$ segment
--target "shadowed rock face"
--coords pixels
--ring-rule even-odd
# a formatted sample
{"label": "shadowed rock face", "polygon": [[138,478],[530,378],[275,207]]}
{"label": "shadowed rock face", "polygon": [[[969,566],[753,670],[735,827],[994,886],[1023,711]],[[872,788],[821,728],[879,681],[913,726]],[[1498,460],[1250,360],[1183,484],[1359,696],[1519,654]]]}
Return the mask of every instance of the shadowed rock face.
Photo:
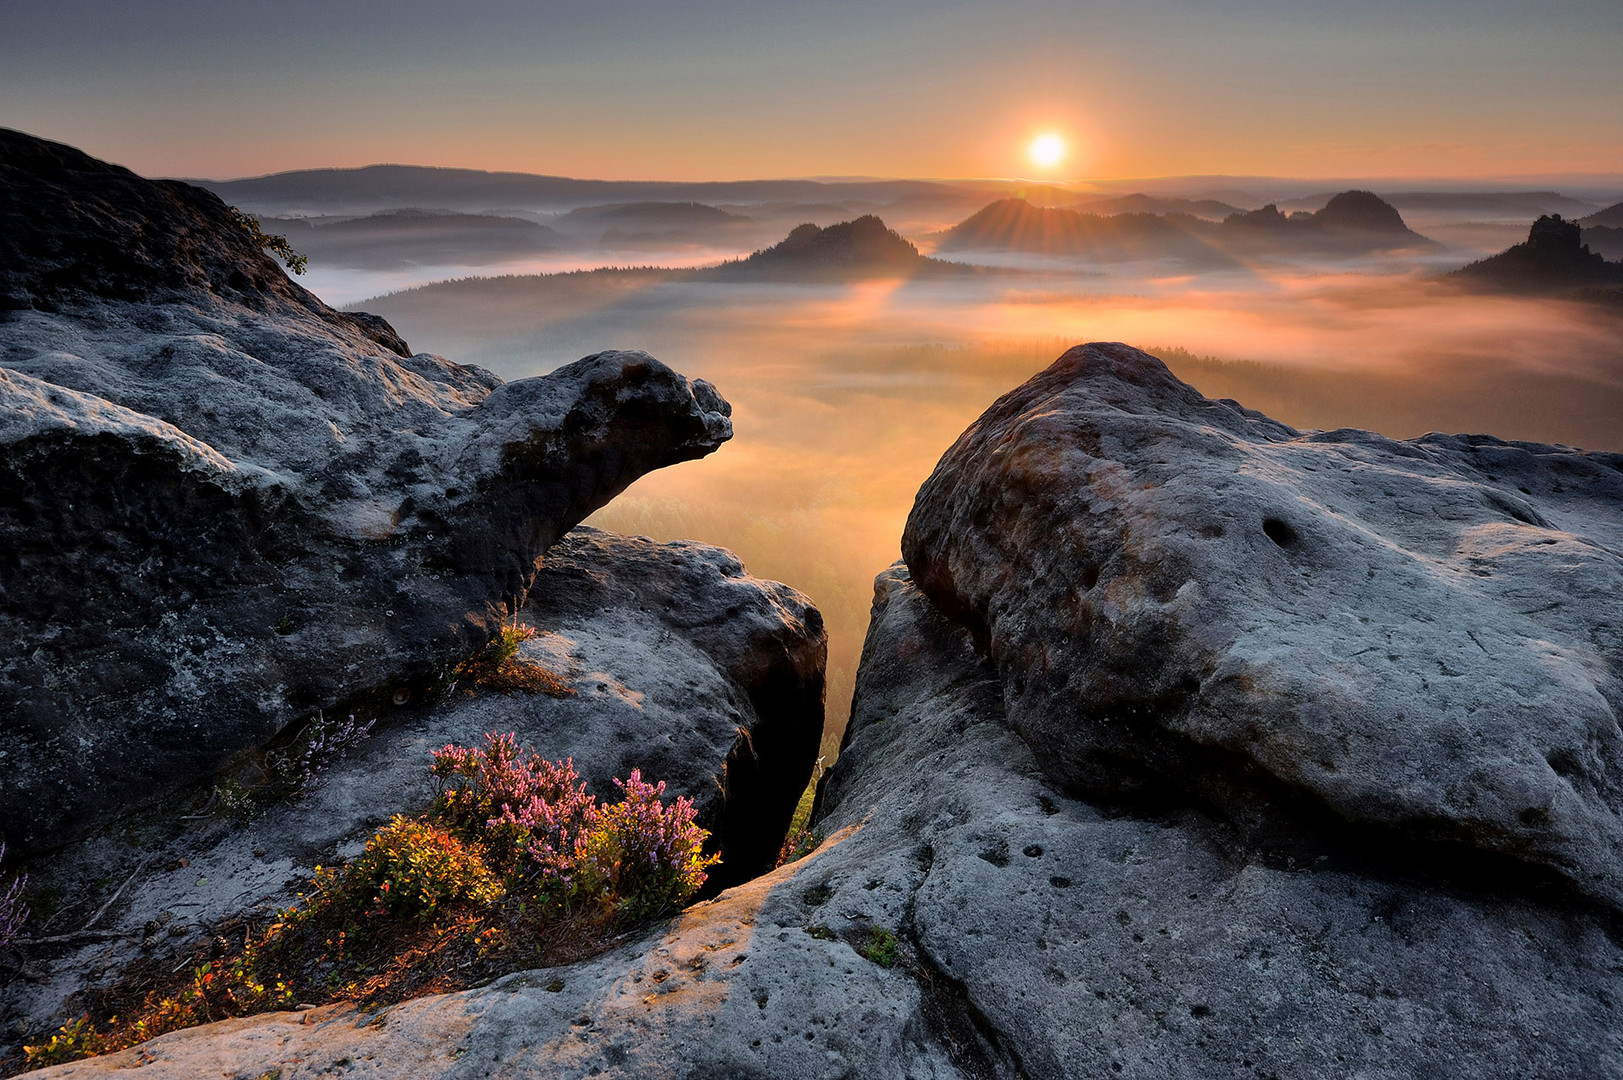
{"label": "shadowed rock face", "polygon": [[0,135],[0,291],[7,309],[0,324],[0,692],[0,830],[16,851],[50,846],[213,768],[319,708],[410,699],[438,677],[445,663],[480,646],[528,591],[538,556],[564,532],[648,470],[705,455],[731,436],[730,408],[710,384],[690,381],[643,353],[599,353],[540,378],[504,384],[488,372],[408,350],[382,319],[337,313],[286,279],[212,194],[183,184],[150,182],[57,145],[6,132]]}
{"label": "shadowed rock face", "polygon": [[1316,814],[1358,828],[1389,830],[1394,843],[1443,842],[1456,857],[1506,857],[1556,875],[1603,904],[1623,908],[1623,624],[1623,456],[1473,436],[1430,435],[1401,443],[1359,430],[1301,433],[1228,401],[1208,401],[1145,353],[1120,345],[1080,346],[990,408],[949,450],[918,495],[902,547],[917,584],[947,615],[970,626],[998,670],[1009,719],[1049,774],[1074,793],[1115,798],[1194,794],[1243,827],[1266,832]]}

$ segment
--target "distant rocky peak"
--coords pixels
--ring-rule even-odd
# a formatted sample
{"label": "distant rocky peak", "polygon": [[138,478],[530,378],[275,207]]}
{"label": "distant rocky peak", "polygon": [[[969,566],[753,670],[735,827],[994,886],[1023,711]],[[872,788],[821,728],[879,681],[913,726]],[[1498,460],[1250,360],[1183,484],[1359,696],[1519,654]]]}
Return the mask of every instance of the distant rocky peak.
{"label": "distant rocky peak", "polygon": [[1288,223],[1286,216],[1280,212],[1276,204],[1270,203],[1254,211],[1234,213],[1224,220],[1224,225],[1241,226],[1249,228],[1274,228],[1285,227]]}
{"label": "distant rocky peak", "polygon": [[1396,208],[1370,191],[1350,190],[1333,196],[1326,205],[1313,216],[1315,223],[1326,230],[1347,232],[1408,234],[1410,231]]}
{"label": "distant rocky peak", "polygon": [[1582,229],[1576,222],[1563,219],[1560,214],[1548,214],[1538,218],[1531,226],[1527,243],[1536,253],[1546,253],[1559,256],[1577,254],[1582,246]]}
{"label": "distant rocky peak", "polygon": [[790,261],[823,265],[912,263],[921,258],[917,248],[874,215],[863,216],[823,228],[809,223],[798,226],[780,243],[756,255],[757,260]]}

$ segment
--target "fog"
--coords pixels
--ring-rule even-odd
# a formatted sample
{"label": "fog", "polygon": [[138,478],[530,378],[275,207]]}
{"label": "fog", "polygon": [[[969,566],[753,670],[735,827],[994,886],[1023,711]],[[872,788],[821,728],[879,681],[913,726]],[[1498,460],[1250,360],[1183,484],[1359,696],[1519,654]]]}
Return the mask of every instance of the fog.
{"label": "fog", "polygon": [[1207,395],[1231,397],[1301,428],[1357,426],[1404,438],[1437,429],[1623,450],[1623,320],[1574,302],[1468,295],[1443,287],[1424,266],[1276,267],[1195,276],[1140,268],[1026,270],[949,279],[871,280],[846,284],[732,284],[649,270],[458,281],[371,300],[362,306],[387,317],[415,347],[488,367],[508,380],[537,374],[605,348],[643,348],[685,373],[713,380],[734,405],[736,438],[709,458],[650,474],[590,521],[604,528],[663,539],[692,538],[731,547],[754,574],[787,581],[816,600],[831,629],[827,753],[838,747],[867,620],[873,575],[898,557],[899,538],[915,492],[946,448],[985,407],[1078,342],[1118,339],[1151,350]]}

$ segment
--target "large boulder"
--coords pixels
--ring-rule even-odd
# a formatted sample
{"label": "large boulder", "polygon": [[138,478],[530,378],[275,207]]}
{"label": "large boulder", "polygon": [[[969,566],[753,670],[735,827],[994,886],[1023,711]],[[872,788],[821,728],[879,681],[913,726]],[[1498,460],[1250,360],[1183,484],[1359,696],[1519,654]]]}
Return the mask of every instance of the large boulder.
{"label": "large boulder", "polygon": [[376,715],[440,682],[449,662],[476,650],[524,599],[542,551],[647,470],[708,454],[731,435],[730,407],[708,383],[688,380],[645,353],[599,353],[543,377],[504,384],[490,373],[410,350],[380,318],[336,312],[291,282],[217,196],[182,183],[149,181],[63,146],[0,130],[0,641],[0,829],[13,853],[49,847],[202,774],[320,710]]}
{"label": "large boulder", "polygon": [[942,610],[971,629],[998,672],[1010,725],[1028,742],[1051,777],[1077,796],[1151,802],[1193,794],[1244,829],[1291,831],[1311,817],[1395,845],[1428,844],[1433,857],[1519,880],[1550,874],[1594,901],[1623,910],[1623,621],[1623,455],[1437,433],[1403,442],[1360,431],[1299,432],[1230,401],[1208,401],[1150,356],[1120,344],[1080,346],[992,406],[949,450],[919,493],[902,547],[918,586]]}

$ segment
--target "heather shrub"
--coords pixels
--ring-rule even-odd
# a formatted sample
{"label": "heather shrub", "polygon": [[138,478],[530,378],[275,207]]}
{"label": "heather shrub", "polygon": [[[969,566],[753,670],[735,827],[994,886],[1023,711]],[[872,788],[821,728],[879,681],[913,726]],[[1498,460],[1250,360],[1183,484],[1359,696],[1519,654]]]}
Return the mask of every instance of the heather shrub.
{"label": "heather shrub", "polygon": [[[312,892],[263,930],[248,929],[243,949],[229,960],[205,963],[197,956],[190,979],[174,974],[125,1019],[110,1016],[100,1030],[85,1016],[27,1051],[30,1068],[111,1052],[183,1026],[307,1002],[349,999],[369,1007],[421,994],[464,987],[518,968],[569,962],[591,955],[616,938],[626,920],[658,915],[692,898],[717,860],[702,853],[707,833],[696,825],[690,799],[664,800],[665,783],[647,783],[636,769],[618,786],[620,802],[600,805],[586,790],[571,760],[550,762],[519,746],[514,734],[490,733],[481,749],[451,745],[434,752],[430,770],[438,790],[423,819],[395,816],[347,866],[317,869]],[[21,884],[0,897],[0,903],[14,903]]]}
{"label": "heather shrub", "polygon": [[789,828],[779,852],[775,866],[780,867],[795,862],[816,850],[826,837],[823,831],[811,827],[810,820],[815,805],[816,793],[825,771],[824,758],[820,756],[814,764],[813,772],[792,816]]}
{"label": "heather shrub", "polygon": [[322,775],[334,765],[345,760],[350,751],[365,741],[376,724],[375,720],[359,723],[354,714],[349,714],[346,721],[330,720],[320,713],[310,722],[293,745],[268,756],[274,786],[286,790],[292,798],[310,793],[321,781]]}
{"label": "heather shrub", "polygon": [[600,806],[585,789],[571,761],[549,762],[519,748],[514,735],[490,733],[484,749],[449,746],[435,752],[431,772],[441,784],[429,815],[484,851],[488,865],[503,875],[510,891],[546,908],[573,909],[583,903],[595,903],[637,917],[680,905],[697,893],[717,859],[702,854],[707,832],[695,825],[692,801],[682,796],[669,805],[663,803],[664,781],[649,785],[635,769],[626,781],[614,780],[622,795],[621,802]]}
{"label": "heather shrub", "polygon": [[692,897],[707,879],[706,869],[720,860],[717,856],[705,857],[701,848],[708,833],[694,824],[695,813],[691,800],[681,796],[668,806],[662,800],[665,783],[647,784],[638,769],[634,769],[625,781],[613,780],[622,793],[620,802],[601,808],[586,839],[587,860],[616,909],[634,917],[654,914],[680,905]]}

